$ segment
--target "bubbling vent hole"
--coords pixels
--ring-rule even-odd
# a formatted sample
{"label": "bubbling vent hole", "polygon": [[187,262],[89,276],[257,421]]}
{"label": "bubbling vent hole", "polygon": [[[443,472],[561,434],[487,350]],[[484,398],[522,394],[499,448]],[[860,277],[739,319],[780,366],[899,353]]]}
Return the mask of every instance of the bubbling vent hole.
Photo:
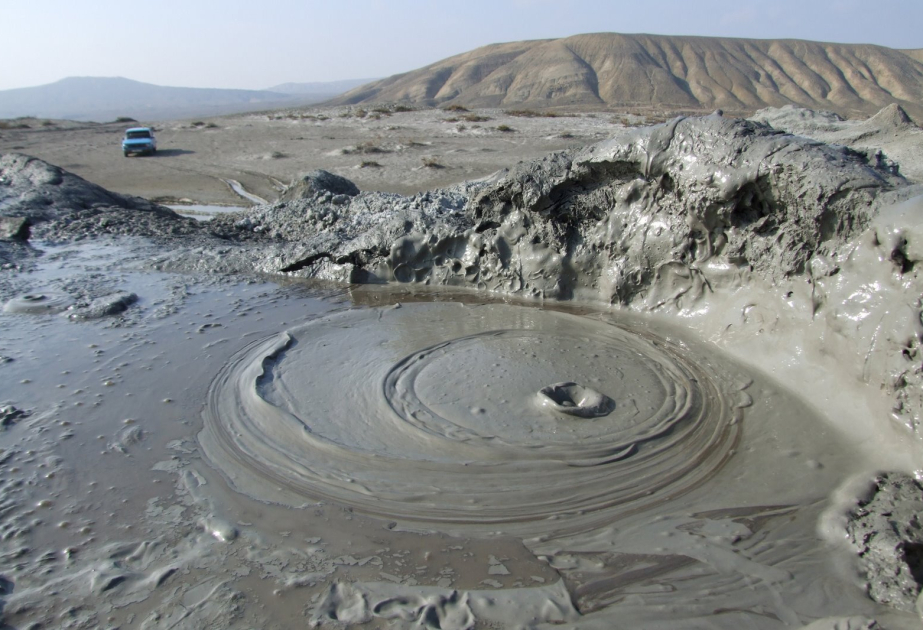
{"label": "bubbling vent hole", "polygon": [[599,417],[607,415],[615,409],[615,401],[591,388],[583,386],[573,382],[561,382],[545,387],[538,391],[539,404],[543,407],[569,415],[584,418]]}

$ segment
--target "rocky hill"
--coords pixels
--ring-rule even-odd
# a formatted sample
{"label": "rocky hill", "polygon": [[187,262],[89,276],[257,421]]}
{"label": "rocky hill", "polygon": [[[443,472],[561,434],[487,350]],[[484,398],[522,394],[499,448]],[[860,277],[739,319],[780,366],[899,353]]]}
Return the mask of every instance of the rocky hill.
{"label": "rocky hill", "polygon": [[923,56],[919,50],[901,51],[880,46],[826,43],[797,40],[770,40],[598,33],[551,40],[540,40],[490,45],[351,90],[331,103],[407,102],[422,106],[462,105],[480,107],[511,107],[534,108],[578,107],[679,110],[712,110],[719,108],[735,114],[791,104],[809,108],[834,111],[844,116],[869,115],[894,102],[902,105],[913,117],[923,116]]}

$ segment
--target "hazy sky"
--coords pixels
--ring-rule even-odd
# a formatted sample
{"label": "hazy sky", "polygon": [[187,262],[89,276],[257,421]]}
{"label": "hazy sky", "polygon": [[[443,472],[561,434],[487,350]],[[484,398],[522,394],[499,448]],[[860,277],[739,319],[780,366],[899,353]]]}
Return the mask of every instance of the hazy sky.
{"label": "hazy sky", "polygon": [[806,39],[824,41],[879,44],[895,48],[923,48],[923,0],[302,0],[0,0],[0,89],[40,85],[71,76],[120,76],[160,85],[260,89],[285,82],[304,82],[381,77],[407,71],[480,46],[497,42],[563,37],[580,33],[607,32]]}

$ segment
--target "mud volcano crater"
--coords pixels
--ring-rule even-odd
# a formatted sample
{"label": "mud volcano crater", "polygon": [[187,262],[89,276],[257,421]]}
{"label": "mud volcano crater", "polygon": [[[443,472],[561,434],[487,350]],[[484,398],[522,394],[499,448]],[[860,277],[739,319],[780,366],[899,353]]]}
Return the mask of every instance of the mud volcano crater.
{"label": "mud volcano crater", "polygon": [[[632,329],[601,320],[518,305],[408,304],[398,308],[348,310],[311,321],[250,345],[223,369],[210,390],[202,441],[210,458],[238,488],[251,495],[296,504],[329,499],[375,515],[424,526],[466,526],[532,532],[546,531],[549,518],[568,528],[647,509],[702,485],[721,469],[740,441],[741,393],[706,360],[647,331]],[[561,400],[572,396],[585,400],[583,418],[536,403],[542,389]]]}
{"label": "mud volcano crater", "polygon": [[[830,146],[756,123],[711,116],[618,133],[605,142],[526,163],[483,180],[410,197],[362,191],[320,171],[305,175],[282,200],[199,226],[147,202],[114,197],[63,171],[25,156],[0,156],[3,213],[30,218],[36,239],[65,240],[127,235],[152,238],[134,258],[156,272],[277,274],[344,283],[320,306],[293,289],[245,326],[230,323],[250,311],[237,295],[216,296],[213,310],[184,314],[185,347],[200,333],[224,335],[202,345],[203,358],[163,377],[206,376],[179,414],[196,414],[210,378],[200,446],[238,493],[212,482],[190,443],[169,443],[176,453],[154,470],[179,474],[178,501],[197,501],[202,518],[190,537],[229,546],[225,562],[243,562],[242,544],[252,546],[290,518],[299,541],[290,553],[269,549],[265,557],[318,571],[284,583],[300,586],[321,580],[331,588],[315,611],[317,621],[345,622],[359,600],[367,609],[351,619],[364,624],[395,602],[510,602],[512,619],[523,619],[521,603],[541,598],[548,624],[585,614],[590,626],[872,627],[877,614],[891,627],[917,627],[920,476],[918,442],[923,415],[920,314],[923,196],[883,156]],[[453,536],[495,550],[511,541],[562,578],[556,586],[527,586],[531,569],[514,565],[502,594],[450,583],[451,591],[420,585],[405,552],[389,569],[406,566],[406,580],[388,589],[355,581],[378,574],[351,555],[361,549],[420,545],[419,562],[465,570],[471,552],[447,554],[444,540]],[[25,339],[76,297],[71,290],[58,304],[39,284],[14,277],[3,286],[9,325]],[[112,314],[139,299],[113,283],[76,320]],[[66,564],[81,581],[102,547]],[[848,480],[882,467],[895,471],[859,488]],[[489,557],[486,575],[506,575],[505,559]],[[36,561],[31,583],[58,587]],[[0,258],[22,255],[25,244],[0,243]],[[160,516],[153,509],[140,518],[160,538]],[[482,290],[454,299],[440,285]],[[833,564],[839,556],[858,574],[845,577]],[[220,328],[200,319],[231,310]],[[54,448],[79,443],[68,428]],[[172,556],[168,574],[188,582]],[[38,188],[53,203],[34,206]],[[387,520],[353,519],[352,511]],[[73,287],[55,277],[49,288]]]}

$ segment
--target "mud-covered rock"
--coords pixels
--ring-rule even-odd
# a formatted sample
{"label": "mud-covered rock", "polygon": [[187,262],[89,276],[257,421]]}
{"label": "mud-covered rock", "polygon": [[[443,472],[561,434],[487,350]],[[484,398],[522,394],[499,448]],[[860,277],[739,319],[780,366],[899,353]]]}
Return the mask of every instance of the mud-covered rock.
{"label": "mud-covered rock", "polygon": [[332,197],[338,197],[342,196],[351,197],[359,194],[359,189],[352,181],[324,170],[315,170],[298,176],[286,189],[281,197],[285,202],[327,194]]}
{"label": "mud-covered rock", "polygon": [[0,240],[26,241],[29,237],[29,229],[30,223],[28,217],[0,217]]}
{"label": "mud-covered rock", "polygon": [[875,478],[873,491],[850,513],[846,529],[849,540],[858,552],[869,595],[873,600],[907,611],[923,612],[917,608],[923,582],[923,486],[915,478],[899,473],[887,473]]}
{"label": "mud-covered rock", "polygon": [[128,307],[137,302],[138,296],[134,293],[121,291],[95,298],[88,303],[79,304],[69,309],[68,315],[71,319],[80,320],[98,319],[104,317],[118,314],[124,312]]}
{"label": "mud-covered rock", "polygon": [[31,415],[30,411],[24,410],[9,404],[0,406],[0,430],[10,427],[16,424],[20,421]]}

